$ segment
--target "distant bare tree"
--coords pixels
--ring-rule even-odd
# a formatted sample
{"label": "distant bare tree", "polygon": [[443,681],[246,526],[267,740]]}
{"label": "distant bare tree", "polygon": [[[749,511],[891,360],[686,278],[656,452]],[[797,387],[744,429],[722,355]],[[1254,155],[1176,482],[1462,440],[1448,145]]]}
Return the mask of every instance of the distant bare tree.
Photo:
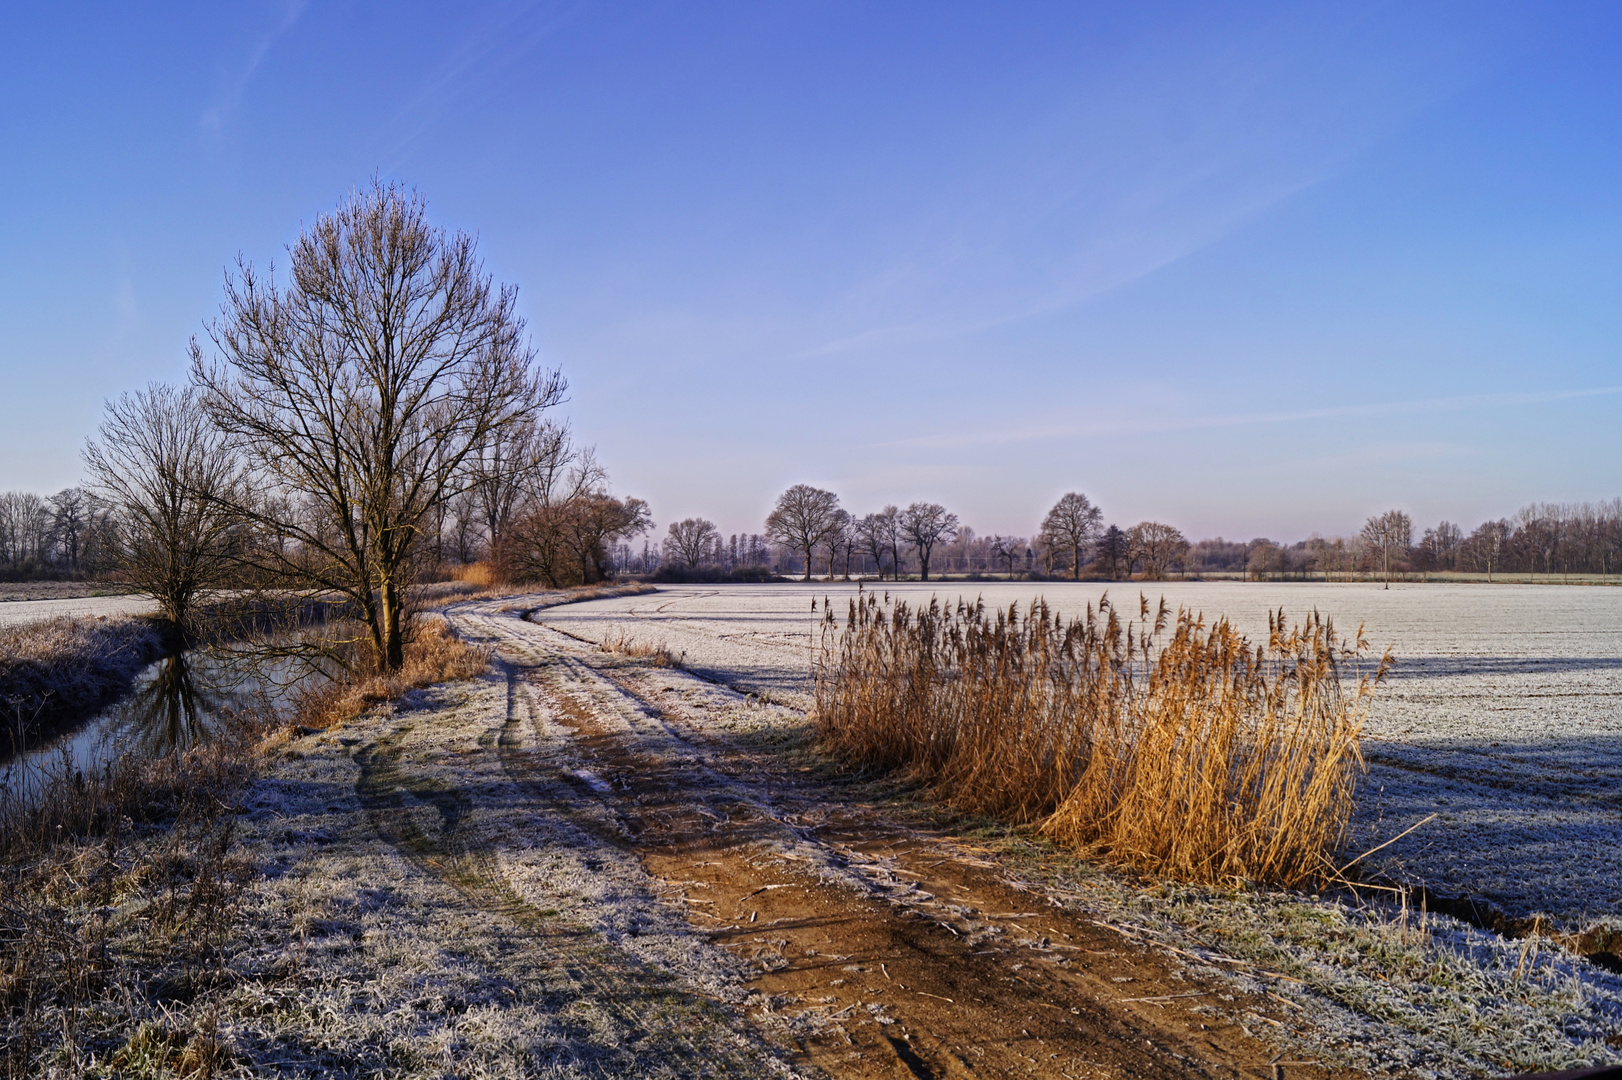
{"label": "distant bare tree", "polygon": [[51,515],[51,534],[70,570],[76,573],[80,567],[82,545],[86,531],[90,527],[93,510],[92,499],[81,487],[69,487],[50,497],[49,504]]}
{"label": "distant bare tree", "polygon": [[826,579],[833,581],[836,575],[836,565],[839,553],[843,548],[847,553],[847,579],[848,577],[848,551],[852,520],[850,514],[843,509],[836,510],[822,539],[822,546],[826,552],[828,570]]}
{"label": "distant bare tree", "polygon": [[376,181],[307,228],[289,250],[290,272],[284,285],[239,260],[237,275],[228,275],[222,316],[208,330],[218,358],[210,361],[193,341],[192,376],[215,423],[228,434],[250,473],[249,484],[260,495],[288,495],[293,513],[275,513],[280,500],[259,498],[242,507],[262,528],[291,538],[290,553],[263,567],[288,581],[340,593],[350,600],[367,628],[378,668],[395,671],[403,661],[406,589],[416,548],[438,505],[470,485],[469,458],[501,433],[518,428],[561,400],[565,383],[558,372],[537,371],[511,287],[494,288],[467,233],[449,234],[428,224],[422,197]]}
{"label": "distant bare tree", "polygon": [[766,532],[771,538],[803,554],[805,558],[804,580],[811,581],[813,555],[840,523],[838,497],[834,493],[805,484],[797,484],[785,491],[766,520]]}
{"label": "distant bare tree", "polygon": [[1382,565],[1386,590],[1389,586],[1392,560],[1395,555],[1406,553],[1412,542],[1412,520],[1407,514],[1399,510],[1390,510],[1383,514],[1368,519],[1361,532],[1362,539],[1374,550]]}
{"label": "distant bare tree", "polygon": [[1464,540],[1462,528],[1443,519],[1435,528],[1426,530],[1419,545],[1428,565],[1423,569],[1455,570],[1458,551]]}
{"label": "distant bare tree", "polygon": [[900,553],[902,537],[900,523],[901,510],[893,504],[887,504],[875,517],[879,534],[887,545],[891,555],[891,579],[899,582],[901,571]]}
{"label": "distant bare tree", "polygon": [[1094,506],[1085,495],[1077,492],[1070,492],[1061,497],[1048,513],[1042,523],[1040,536],[1047,544],[1055,549],[1068,550],[1070,554],[1073,578],[1078,580],[1083,564],[1083,553],[1092,543],[1102,516],[1100,509]]}
{"label": "distant bare tree", "polygon": [[573,463],[565,472],[550,471],[540,477],[529,501],[515,517],[492,556],[505,575],[519,580],[539,580],[551,587],[597,582],[610,571],[608,545],[649,530],[652,524],[647,505],[642,499],[613,497],[608,490],[608,476],[588,447],[573,455]]}
{"label": "distant bare tree", "polygon": [[690,569],[697,568],[711,556],[720,540],[720,535],[714,523],[702,518],[688,518],[669,524],[669,531],[664,543],[664,558],[666,562],[676,562]]}
{"label": "distant bare tree", "polygon": [[86,466],[117,520],[122,541],[120,567],[127,582],[156,600],[164,617],[185,633],[193,629],[194,604],[200,594],[225,584],[231,568],[232,533],[238,525],[235,463],[219,432],[212,426],[195,390],[156,384],[108,403],[99,441],[90,441],[84,453]]}
{"label": "distant bare tree", "polygon": [[998,561],[1005,564],[1009,580],[1014,579],[1014,564],[1027,548],[1027,542],[1023,537],[994,535],[988,540],[988,548],[993,557]]}
{"label": "distant bare tree", "polygon": [[835,536],[835,544],[842,558],[843,579],[847,581],[851,580],[851,565],[852,557],[859,547],[859,539],[856,528],[857,520],[845,511],[841,511],[842,523]]}
{"label": "distant bare tree", "polygon": [[1116,525],[1111,525],[1099,535],[1095,543],[1094,553],[1097,560],[1105,565],[1107,576],[1113,580],[1122,576],[1120,572],[1122,566],[1129,563],[1131,546],[1128,534]]}
{"label": "distant bare tree", "polygon": [[646,501],[633,497],[617,498],[604,491],[592,493],[574,500],[563,509],[565,543],[573,556],[583,584],[603,580],[613,572],[608,550],[610,542],[635,535],[651,528],[652,522]]}
{"label": "distant bare tree", "polygon": [[524,500],[549,482],[572,461],[573,453],[567,428],[563,424],[527,417],[507,427],[494,430],[485,442],[469,455],[470,490],[478,508],[486,539],[492,551],[499,545],[502,533]]}
{"label": "distant bare tree", "polygon": [[14,491],[0,494],[0,561],[14,568],[43,561],[50,534],[50,514],[45,500],[31,492]]}
{"label": "distant bare tree", "polygon": [[1142,566],[1142,577],[1147,580],[1161,580],[1188,549],[1188,542],[1181,532],[1172,526],[1162,523],[1147,521],[1134,526],[1127,534],[1130,560]]}
{"label": "distant bare tree", "polygon": [[851,531],[857,550],[873,558],[876,572],[882,582],[884,575],[884,556],[890,552],[890,531],[880,514],[868,514],[854,521]]}
{"label": "distant bare tree", "polygon": [[958,528],[958,517],[939,504],[915,502],[899,513],[899,526],[901,534],[915,549],[919,556],[922,581],[929,581],[929,568],[931,552],[936,544],[955,535]]}

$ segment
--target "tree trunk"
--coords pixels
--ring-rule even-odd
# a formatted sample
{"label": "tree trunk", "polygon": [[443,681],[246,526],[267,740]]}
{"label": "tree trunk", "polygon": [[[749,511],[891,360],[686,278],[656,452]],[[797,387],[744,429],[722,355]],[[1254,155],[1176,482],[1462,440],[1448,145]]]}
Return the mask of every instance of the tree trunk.
{"label": "tree trunk", "polygon": [[403,636],[401,596],[392,578],[385,580],[381,589],[382,597],[381,621],[383,625],[384,647],[381,653],[387,671],[398,671],[403,665]]}

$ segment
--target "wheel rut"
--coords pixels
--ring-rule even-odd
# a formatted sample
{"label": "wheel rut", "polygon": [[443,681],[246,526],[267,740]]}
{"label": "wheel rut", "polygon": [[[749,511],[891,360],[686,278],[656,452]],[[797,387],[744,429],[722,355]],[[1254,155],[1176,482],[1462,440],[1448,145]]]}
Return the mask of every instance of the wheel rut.
{"label": "wheel rut", "polygon": [[[568,1064],[605,1076],[641,1075],[753,1077],[785,1070],[737,1034],[737,1011],[683,984],[669,972],[613,946],[595,927],[566,919],[525,899],[513,886],[471,822],[488,792],[476,793],[451,784],[435,758],[420,758],[403,745],[415,728],[409,722],[355,750],[354,759],[359,768],[355,790],[374,831],[414,866],[454,890],[467,904],[486,914],[496,943],[478,942],[478,953],[522,957],[502,971],[515,1002],[535,1001],[548,1007],[564,1028],[561,1043],[574,1049]],[[511,679],[507,720],[478,739],[482,749],[508,756],[528,698]],[[583,815],[570,814],[571,823],[601,837],[607,831]],[[600,1051],[582,1062],[577,1048],[596,1046]],[[581,1000],[592,1002],[589,1012],[573,1008]]]}

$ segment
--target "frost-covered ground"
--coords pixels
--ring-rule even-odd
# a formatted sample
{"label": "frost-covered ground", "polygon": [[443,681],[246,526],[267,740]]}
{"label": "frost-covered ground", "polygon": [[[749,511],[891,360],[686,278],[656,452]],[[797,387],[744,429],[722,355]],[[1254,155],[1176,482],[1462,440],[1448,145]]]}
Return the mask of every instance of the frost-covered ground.
{"label": "frost-covered ground", "polygon": [[113,596],[88,596],[62,599],[16,600],[0,602],[0,627],[16,626],[63,617],[81,618],[97,616],[128,616],[153,613],[158,609],[149,598],[131,595]]}
{"label": "frost-covered ground", "polygon": [[[1148,597],[1233,619],[1247,634],[1265,636],[1267,613],[1281,607],[1292,617],[1316,607],[1349,633],[1362,623],[1372,646],[1392,648],[1399,665],[1377,699],[1366,750],[1370,763],[1356,821],[1356,843],[1369,848],[1434,812],[1440,816],[1378,855],[1380,869],[1443,892],[1487,897],[1514,915],[1547,914],[1567,928],[1622,918],[1622,588],[1503,585],[1395,585],[1388,591],[1371,584],[1194,582],[1153,585]],[[818,584],[683,587],[547,610],[538,619],[592,642],[622,638],[667,648],[688,666],[793,704],[805,704],[816,600],[830,598],[841,613],[855,586]],[[1100,584],[956,583],[886,586],[911,602],[982,597],[989,606],[1025,605],[1038,593],[1063,614],[1079,614],[1106,591]],[[1135,612],[1140,587],[1116,584],[1111,599]]]}

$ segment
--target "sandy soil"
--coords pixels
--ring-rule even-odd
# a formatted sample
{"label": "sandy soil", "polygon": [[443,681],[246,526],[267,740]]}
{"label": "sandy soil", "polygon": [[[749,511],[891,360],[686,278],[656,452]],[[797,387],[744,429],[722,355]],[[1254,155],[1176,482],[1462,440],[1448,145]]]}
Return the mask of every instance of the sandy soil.
{"label": "sandy soil", "polygon": [[[1451,894],[1486,898],[1516,917],[1542,914],[1573,930],[1599,919],[1622,920],[1622,710],[1622,588],[1525,586],[1324,584],[1210,582],[1163,584],[1150,595],[1211,615],[1226,614],[1253,637],[1266,637],[1268,612],[1299,615],[1313,608],[1331,615],[1343,632],[1362,626],[1375,649],[1391,647],[1399,663],[1377,699],[1365,752],[1371,767],[1360,798],[1354,845],[1366,851],[1434,813],[1427,825],[1380,853],[1374,867],[1389,876]],[[830,599],[841,614],[855,586],[818,583],[803,585],[669,587],[653,595],[596,602],[545,612],[544,623],[588,642],[624,638],[665,646],[693,669],[785,702],[806,705],[816,602]],[[983,598],[988,605],[1026,607],[1038,591],[1061,614],[1077,615],[1107,592],[1103,585],[986,583],[882,585],[911,603]],[[1115,586],[1109,594],[1135,615],[1140,589]]]}

